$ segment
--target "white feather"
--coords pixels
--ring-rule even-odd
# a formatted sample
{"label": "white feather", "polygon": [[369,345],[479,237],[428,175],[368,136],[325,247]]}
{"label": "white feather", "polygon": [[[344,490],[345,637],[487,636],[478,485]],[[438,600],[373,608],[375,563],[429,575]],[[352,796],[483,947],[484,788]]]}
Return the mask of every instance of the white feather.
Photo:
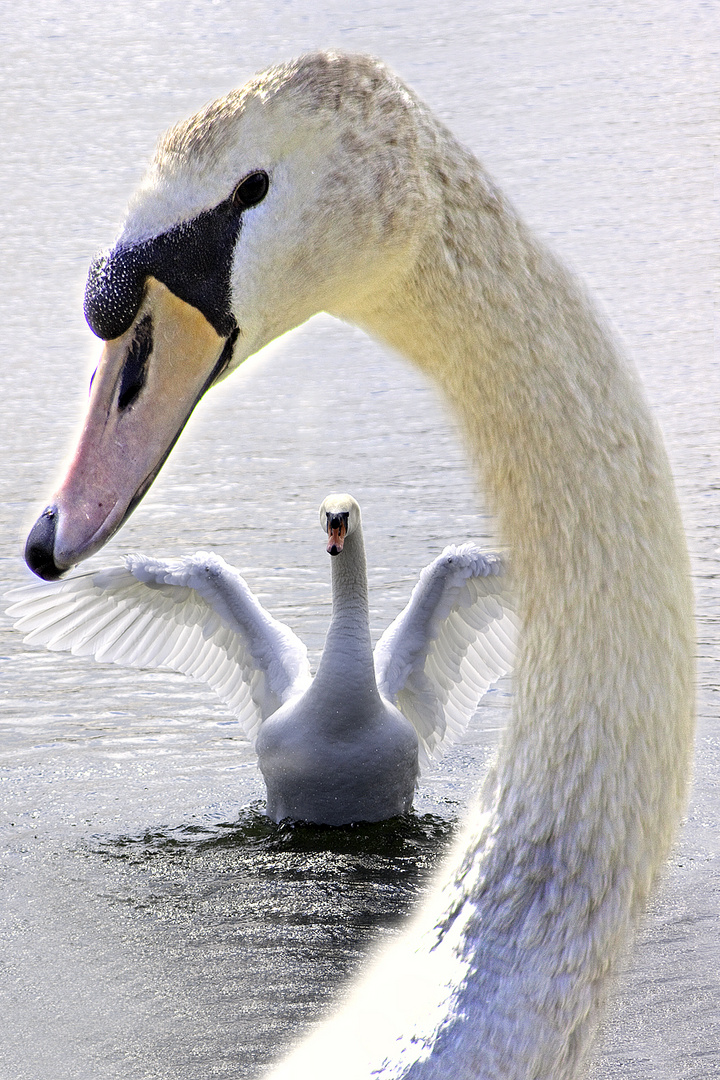
{"label": "white feather", "polygon": [[422,572],[408,604],[380,638],[374,653],[376,676],[381,693],[400,708],[417,729],[421,748],[421,764],[441,756],[447,747],[461,737],[488,687],[512,669],[518,621],[503,573],[503,562],[498,556],[485,554],[470,543],[458,547],[450,546]]}
{"label": "white feather", "polygon": [[306,648],[288,627],[269,616],[240,575],[217,555],[200,552],[176,561],[165,561],[138,554],[127,555],[124,566],[85,573],[55,584],[31,584],[6,594],[13,603],[8,610],[28,642],[133,667],[167,668],[193,676],[212,687],[238,718],[253,743],[262,721],[287,700],[302,692],[311,681]]}
{"label": "white feather", "polygon": [[[6,594],[12,604],[8,610],[29,643],[128,666],[172,669],[207,683],[232,710],[253,744],[263,721],[287,701],[299,696],[311,683],[306,647],[286,625],[272,618],[255,597],[240,574],[217,555],[201,552],[171,562],[134,553],[126,556],[124,565],[81,574],[57,583],[28,585]],[[421,765],[461,737],[487,688],[512,667],[515,618],[500,559],[469,544],[449,548],[423,571],[407,606],[380,639],[373,655],[379,692],[410,720],[417,732]]]}

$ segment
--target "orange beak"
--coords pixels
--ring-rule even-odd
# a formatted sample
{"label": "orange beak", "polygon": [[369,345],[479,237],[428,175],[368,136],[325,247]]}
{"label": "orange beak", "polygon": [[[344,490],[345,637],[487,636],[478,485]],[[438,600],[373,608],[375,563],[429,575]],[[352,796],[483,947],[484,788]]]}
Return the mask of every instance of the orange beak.
{"label": "orange beak", "polygon": [[33,571],[46,579],[55,579],[75,564],[95,552],[113,535],[148,490],[202,394],[214,380],[229,357],[225,352],[234,339],[220,337],[198,309],[177,298],[166,286],[150,276],[147,280],[144,298],[133,324],[122,336],[106,342],[91,387],[90,402],[79,441],[66,475],[48,507],[31,530],[26,547],[26,560]]}
{"label": "orange beak", "polygon": [[336,527],[337,518],[329,518],[328,523],[328,539],[327,552],[332,556],[337,556],[343,549],[344,541],[347,531],[345,521],[342,517]]}

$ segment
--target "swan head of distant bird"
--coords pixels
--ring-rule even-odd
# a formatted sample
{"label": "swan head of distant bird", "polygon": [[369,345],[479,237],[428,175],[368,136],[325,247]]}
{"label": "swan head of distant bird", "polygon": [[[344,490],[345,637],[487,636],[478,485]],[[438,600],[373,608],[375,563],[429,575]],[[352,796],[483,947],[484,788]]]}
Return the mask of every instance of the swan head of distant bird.
{"label": "swan head of distant bird", "polygon": [[93,380],[85,424],[67,474],[28,537],[25,557],[32,571],[53,579],[98,549],[113,535],[149,488],[201,395],[212,385],[267,343],[323,310],[359,322],[409,270],[421,239],[432,226],[428,212],[428,188],[433,190],[420,145],[418,110],[408,89],[378,61],[323,52],[269,70],[174,127],[163,137],[113,247],[93,261],[88,277],[84,310],[91,329],[106,342]]}
{"label": "swan head of distant bird", "polygon": [[320,523],[328,538],[327,551],[331,556],[336,556],[342,552],[346,538],[359,528],[361,521],[360,507],[355,499],[346,493],[328,495],[320,506]]}

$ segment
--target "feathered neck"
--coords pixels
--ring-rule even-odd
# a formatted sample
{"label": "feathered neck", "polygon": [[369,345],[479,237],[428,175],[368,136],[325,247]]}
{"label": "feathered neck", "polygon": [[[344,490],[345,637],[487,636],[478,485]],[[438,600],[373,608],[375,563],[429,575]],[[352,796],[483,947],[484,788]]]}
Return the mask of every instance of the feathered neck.
{"label": "feathered neck", "polygon": [[332,615],[322,655],[314,682],[321,687],[326,683],[337,693],[338,686],[354,694],[362,690],[377,694],[374,672],[369,620],[366,556],[361,525],[357,524],[346,537],[342,552],[331,558],[332,592]]}
{"label": "feathered neck", "polygon": [[485,806],[490,815],[473,824],[467,853],[436,917],[442,938],[464,904],[472,904],[456,946],[473,968],[453,1010],[477,1016],[479,1026],[450,1022],[446,1038],[463,1040],[490,1061],[491,1031],[507,1031],[506,1044],[532,1045],[542,1072],[569,1077],[592,1037],[607,974],[668,850],[685,795],[693,728],[692,601],[685,541],[666,455],[638,383],[581,289],[526,229],[471,156],[434,120],[425,148],[434,191],[420,253],[381,302],[354,315],[357,322],[414,360],[437,381],[461,419],[512,561],[523,621],[512,716]]}

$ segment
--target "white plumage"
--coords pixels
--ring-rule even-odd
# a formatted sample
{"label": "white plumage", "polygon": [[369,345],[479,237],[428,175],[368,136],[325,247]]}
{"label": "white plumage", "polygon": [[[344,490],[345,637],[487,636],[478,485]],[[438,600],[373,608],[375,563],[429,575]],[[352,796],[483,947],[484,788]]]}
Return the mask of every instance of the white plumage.
{"label": "white plumage", "polygon": [[[478,161],[398,77],[374,59],[321,52],[270,69],[167,132],[130,207],[109,264],[90,282],[91,308],[103,316],[121,299],[132,325],[97,326],[106,340],[78,446],[67,474],[27,539],[28,564],[44,577],[58,576],[103,545],[147,488],[203,389],[273,340],[322,310],[357,325],[413,361],[442,390],[482,480],[502,541],[510,549],[520,622],[512,711],[494,769],[481,783],[477,808],[418,920],[382,959],[342,1009],[272,1073],[273,1080],[400,1080],[527,1080],[532,1077],[573,1080],[584,1074],[613,975],[669,848],[685,802],[693,740],[695,638],[689,560],[667,456],[638,381],[583,289],[529,230]],[[267,179],[261,201],[242,213],[242,229],[231,255],[205,237],[215,255],[231,261],[225,298],[238,334],[230,336],[171,289],[177,267],[198,265],[187,253],[169,268],[163,258],[169,236],[197,235],[206,210],[219,213],[246,179]],[[151,324],[153,350],[146,383],[130,408],[121,407],[122,382]],[[130,258],[142,269],[151,248],[157,255],[136,292],[118,285]]]}
{"label": "white plumage", "polygon": [[439,757],[446,747],[461,737],[486,690],[504,673],[511,671],[515,649],[516,619],[502,574],[502,564],[497,556],[485,554],[472,544],[447,547],[440,557],[423,569],[407,606],[384,632],[374,651],[375,668],[379,690],[410,719],[418,732],[422,755]]}
{"label": "white plumage", "polygon": [[[422,572],[408,605],[381,637],[372,655],[370,651],[365,558],[359,507],[351,496],[332,496],[324,501],[320,516],[325,527],[329,511],[348,517],[343,549],[333,561],[333,620],[318,671],[319,684],[308,699],[312,679],[305,646],[289,627],[270,616],[239,573],[216,554],[204,552],[169,561],[134,553],[126,556],[124,565],[81,574],[58,583],[33,584],[11,591],[9,612],[28,642],[133,667],[173,669],[209,684],[236,716],[259,754],[259,763],[268,784],[271,817],[299,816],[328,823],[391,816],[409,808],[420,762],[425,763],[461,736],[487,688],[512,668],[516,620],[499,559],[469,544],[448,548]],[[282,708],[293,739],[279,766],[277,738],[258,739],[265,722]],[[401,764],[394,762],[388,781],[378,791],[379,749],[391,759],[397,727],[404,750]],[[289,755],[299,759],[303,751],[312,751],[305,775],[287,780]],[[340,701],[342,706],[337,723],[320,733]],[[331,752],[333,775],[326,775],[321,762]],[[287,789],[298,783],[305,789],[294,801]],[[410,735],[395,706],[411,721],[416,733]],[[371,722],[377,710],[383,720],[379,733]],[[342,744],[342,769],[335,760],[337,745]]]}

